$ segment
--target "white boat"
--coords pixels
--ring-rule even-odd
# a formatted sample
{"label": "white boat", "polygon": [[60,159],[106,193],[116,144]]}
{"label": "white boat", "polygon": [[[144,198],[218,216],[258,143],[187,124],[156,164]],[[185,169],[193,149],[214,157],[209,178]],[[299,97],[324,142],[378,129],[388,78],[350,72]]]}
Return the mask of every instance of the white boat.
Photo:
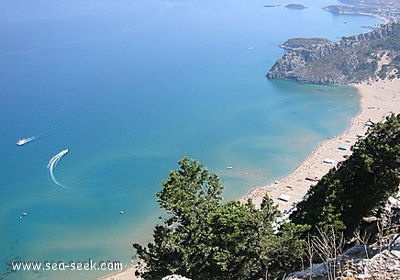
{"label": "white boat", "polygon": [[38,138],[33,136],[31,137],[21,139],[16,142],[16,145],[21,146],[26,144]]}

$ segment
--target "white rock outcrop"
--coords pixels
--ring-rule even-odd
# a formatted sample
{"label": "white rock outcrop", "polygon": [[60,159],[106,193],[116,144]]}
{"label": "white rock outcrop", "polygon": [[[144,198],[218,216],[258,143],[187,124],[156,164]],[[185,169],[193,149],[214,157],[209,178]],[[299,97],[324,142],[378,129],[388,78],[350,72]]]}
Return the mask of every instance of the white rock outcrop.
{"label": "white rock outcrop", "polygon": [[164,280],[189,280],[191,279],[178,275],[171,275],[167,276],[161,279]]}

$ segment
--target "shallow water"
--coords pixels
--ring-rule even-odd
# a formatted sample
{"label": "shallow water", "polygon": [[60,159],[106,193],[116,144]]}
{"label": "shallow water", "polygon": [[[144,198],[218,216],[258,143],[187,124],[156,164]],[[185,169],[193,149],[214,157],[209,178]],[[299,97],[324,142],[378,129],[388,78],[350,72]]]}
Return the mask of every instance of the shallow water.
{"label": "shallow water", "polygon": [[[357,111],[358,95],[352,88],[305,85],[282,81],[268,81],[263,75],[284,52],[277,46],[290,37],[315,36],[337,40],[343,36],[366,31],[362,26],[380,23],[378,19],[361,16],[334,16],[321,10],[321,4],[316,1],[302,1],[309,8],[301,11],[285,9],[283,2],[281,7],[264,8],[265,2],[236,0],[230,1],[59,1],[1,1],[0,6],[0,30],[3,38],[0,47],[0,132],[2,136],[0,140],[0,206],[0,252],[0,279],[86,279],[102,273],[58,272],[43,271],[7,273],[7,260],[31,260],[119,260],[126,263],[133,254],[131,243],[146,240],[159,212],[155,196],[169,172],[184,155],[201,159],[210,169],[221,175],[226,199],[239,198],[251,187],[267,183],[291,171],[323,140],[343,131]],[[59,188],[51,179],[47,165],[52,157],[68,147],[69,152],[60,159],[54,170],[54,178],[66,188]],[[21,147],[14,145],[19,138],[41,136],[36,140]],[[23,211],[29,214],[19,219]]]}

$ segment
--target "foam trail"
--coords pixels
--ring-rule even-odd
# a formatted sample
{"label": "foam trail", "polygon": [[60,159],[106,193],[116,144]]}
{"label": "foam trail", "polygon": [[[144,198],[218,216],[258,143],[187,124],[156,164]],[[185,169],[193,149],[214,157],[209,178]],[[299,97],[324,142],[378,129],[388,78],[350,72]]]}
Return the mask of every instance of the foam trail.
{"label": "foam trail", "polygon": [[49,168],[49,173],[52,181],[57,185],[62,188],[66,189],[68,188],[64,186],[58,182],[54,175],[54,173],[53,171],[59,161],[63,156],[69,152],[69,151],[70,150],[67,149],[63,150],[51,158],[47,166],[48,170]]}

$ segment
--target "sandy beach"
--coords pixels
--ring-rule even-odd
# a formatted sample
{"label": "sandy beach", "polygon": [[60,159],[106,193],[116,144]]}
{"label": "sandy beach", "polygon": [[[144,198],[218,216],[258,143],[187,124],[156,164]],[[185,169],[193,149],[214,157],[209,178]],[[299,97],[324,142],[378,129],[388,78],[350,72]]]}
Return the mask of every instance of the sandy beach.
{"label": "sandy beach", "polygon": [[129,264],[124,270],[120,272],[116,272],[112,274],[97,278],[97,280],[137,280],[142,279],[135,276],[136,267],[137,266],[133,264]]}
{"label": "sandy beach", "polygon": [[[266,193],[278,204],[280,210],[283,211],[291,209],[295,203],[301,201],[311,185],[314,184],[325,174],[340,161],[344,160],[344,156],[351,154],[350,147],[355,143],[359,136],[363,136],[367,131],[369,122],[377,122],[382,120],[391,113],[400,113],[400,80],[394,80],[390,81],[380,81],[357,84],[352,86],[358,89],[360,96],[360,109],[359,113],[352,121],[349,128],[340,135],[322,142],[307,159],[303,162],[291,173],[287,176],[271,184],[251,189],[243,199],[251,198],[258,206]],[[134,267],[129,267],[123,272],[100,278],[98,280],[130,280],[139,279],[134,276]]]}
{"label": "sandy beach", "polygon": [[344,160],[344,156],[351,154],[350,147],[355,143],[359,136],[363,136],[367,131],[370,122],[377,122],[382,120],[391,113],[400,113],[400,80],[394,80],[390,81],[384,80],[385,81],[368,82],[352,85],[353,87],[357,88],[360,95],[360,109],[359,113],[352,121],[349,128],[340,135],[322,142],[307,159],[303,162],[291,173],[287,176],[269,185],[251,189],[243,199],[251,198],[258,206],[266,193],[278,204],[280,210],[283,211],[291,209],[294,203],[301,201],[309,188],[313,184],[339,162]]}

